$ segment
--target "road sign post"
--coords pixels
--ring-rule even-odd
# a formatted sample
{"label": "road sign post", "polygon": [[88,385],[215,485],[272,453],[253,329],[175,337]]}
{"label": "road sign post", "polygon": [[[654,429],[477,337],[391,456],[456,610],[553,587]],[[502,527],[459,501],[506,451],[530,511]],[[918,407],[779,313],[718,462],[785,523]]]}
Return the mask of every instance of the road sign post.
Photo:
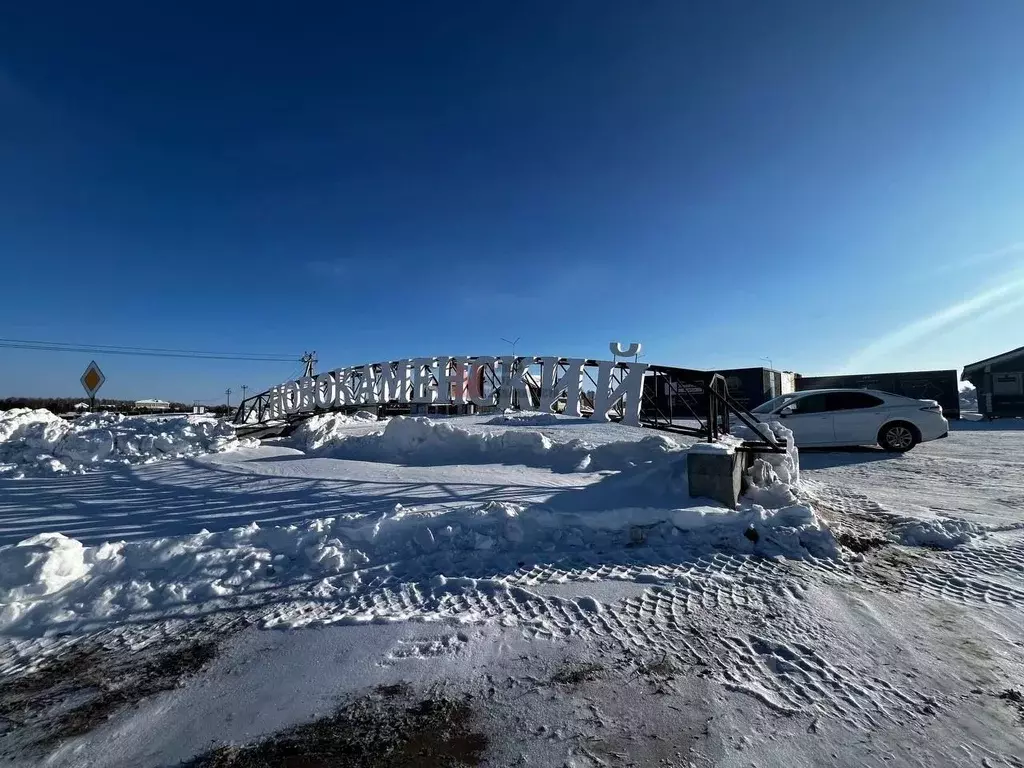
{"label": "road sign post", "polygon": [[86,393],[90,399],[90,410],[95,411],[95,395],[105,382],[105,376],[95,361],[91,361],[80,379],[82,385]]}

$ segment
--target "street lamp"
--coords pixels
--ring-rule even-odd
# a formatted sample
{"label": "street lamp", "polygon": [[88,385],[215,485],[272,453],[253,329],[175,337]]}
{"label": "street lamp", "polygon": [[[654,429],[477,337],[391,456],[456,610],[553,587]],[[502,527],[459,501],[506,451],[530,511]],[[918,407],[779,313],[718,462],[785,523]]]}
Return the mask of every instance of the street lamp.
{"label": "street lamp", "polygon": [[761,357],[760,359],[768,362],[769,364],[769,368],[774,371],[774,367],[772,359],[768,357]]}

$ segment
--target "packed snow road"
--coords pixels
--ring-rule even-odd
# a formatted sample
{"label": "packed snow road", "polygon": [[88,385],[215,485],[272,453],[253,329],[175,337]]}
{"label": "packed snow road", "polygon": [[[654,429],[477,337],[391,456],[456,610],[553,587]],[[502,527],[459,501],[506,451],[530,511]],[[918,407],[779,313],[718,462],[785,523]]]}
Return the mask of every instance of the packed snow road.
{"label": "packed snow road", "polygon": [[1003,425],[957,424],[951,437],[899,456],[873,451],[802,454],[801,481],[780,464],[735,512],[687,498],[682,443],[643,431],[545,415],[389,423],[320,418],[288,442],[187,451],[191,458],[100,465],[83,474],[26,472],[0,483],[0,608],[2,753],[25,765],[274,765],[285,755],[316,751],[327,765],[420,765],[966,764],[1021,765],[1024,706],[1024,432]]}

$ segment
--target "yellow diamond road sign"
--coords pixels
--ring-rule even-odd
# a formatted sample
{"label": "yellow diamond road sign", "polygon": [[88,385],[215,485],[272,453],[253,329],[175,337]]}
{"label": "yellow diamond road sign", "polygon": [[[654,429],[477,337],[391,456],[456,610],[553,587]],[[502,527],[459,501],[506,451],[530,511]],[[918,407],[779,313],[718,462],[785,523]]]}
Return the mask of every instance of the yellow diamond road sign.
{"label": "yellow diamond road sign", "polygon": [[94,397],[105,381],[105,377],[96,362],[92,361],[83,374],[81,378],[81,382],[85,391],[90,398]]}

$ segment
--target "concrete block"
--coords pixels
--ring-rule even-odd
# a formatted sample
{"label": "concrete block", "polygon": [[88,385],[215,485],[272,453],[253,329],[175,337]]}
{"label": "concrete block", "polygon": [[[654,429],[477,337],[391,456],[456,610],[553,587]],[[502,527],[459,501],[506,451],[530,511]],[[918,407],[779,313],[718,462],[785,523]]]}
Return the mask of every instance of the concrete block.
{"label": "concrete block", "polygon": [[743,454],[732,451],[711,451],[690,450],[687,454],[687,470],[689,495],[693,498],[707,498],[718,502],[730,508],[736,508],[742,491],[742,478],[744,466]]}

